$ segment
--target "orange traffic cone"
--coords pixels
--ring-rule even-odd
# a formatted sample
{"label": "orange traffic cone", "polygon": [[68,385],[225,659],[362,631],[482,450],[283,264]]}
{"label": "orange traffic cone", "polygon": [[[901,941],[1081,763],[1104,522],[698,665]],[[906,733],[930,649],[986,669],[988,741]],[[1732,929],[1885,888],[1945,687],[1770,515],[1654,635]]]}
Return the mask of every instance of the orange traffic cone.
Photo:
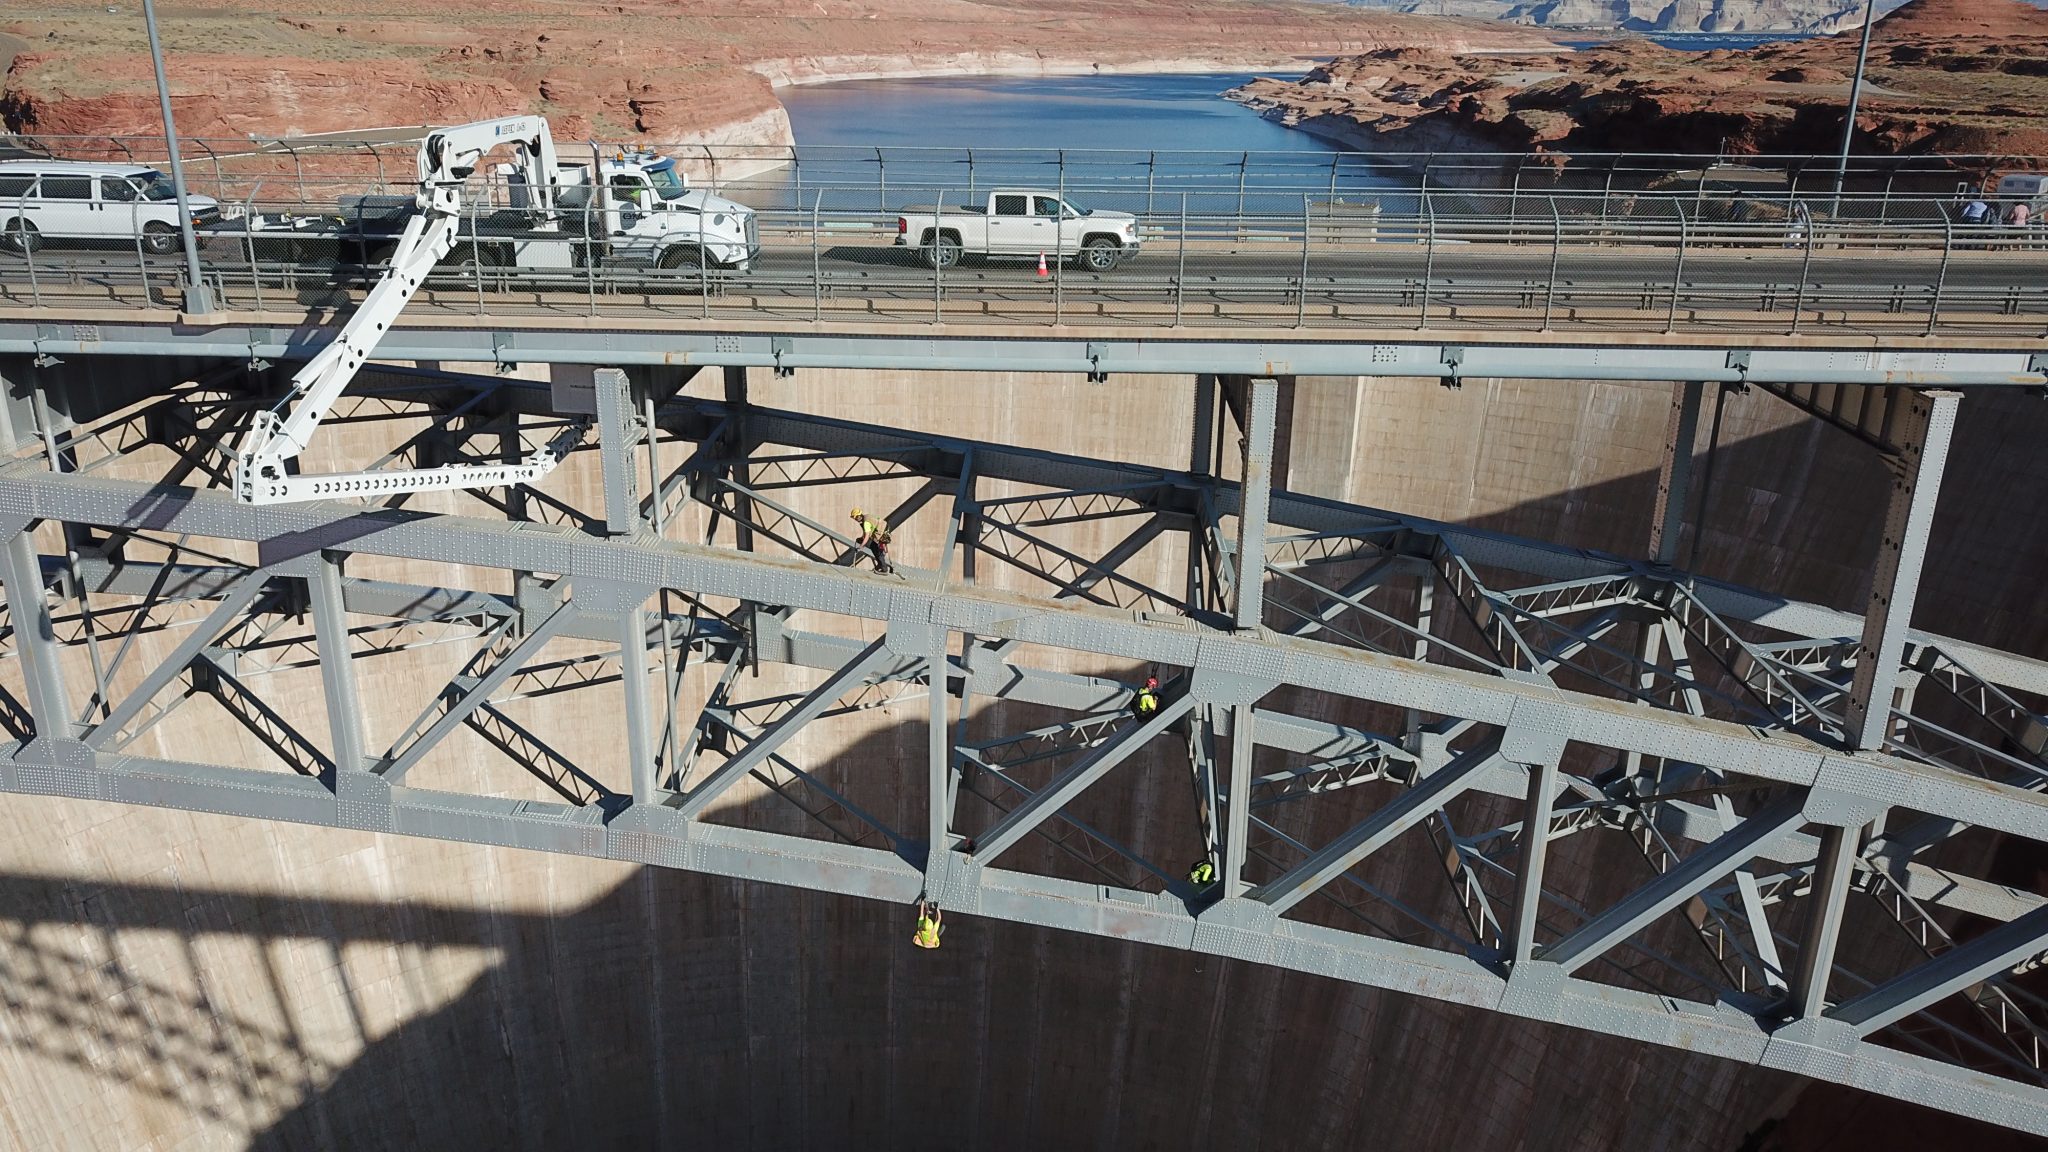
{"label": "orange traffic cone", "polygon": [[1045,253],[1041,252],[1038,260],[1037,273],[1038,278],[1045,278],[1049,276],[1049,270]]}

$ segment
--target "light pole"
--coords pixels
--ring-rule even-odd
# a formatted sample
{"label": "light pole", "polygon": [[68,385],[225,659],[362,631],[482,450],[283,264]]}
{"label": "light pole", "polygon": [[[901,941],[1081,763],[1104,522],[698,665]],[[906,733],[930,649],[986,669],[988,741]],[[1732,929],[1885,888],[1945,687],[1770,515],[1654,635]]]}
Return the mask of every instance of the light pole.
{"label": "light pole", "polygon": [[1848,97],[1848,104],[1830,215],[1838,215],[1856,123],[1857,110],[1875,19],[1875,0],[1866,0],[1865,13],[1856,65]]}
{"label": "light pole", "polygon": [[180,224],[187,267],[183,309],[187,314],[204,314],[213,311],[210,296],[202,279],[196,240],[173,117],[170,97],[152,0],[142,1],[169,157],[174,194],[179,208]]}

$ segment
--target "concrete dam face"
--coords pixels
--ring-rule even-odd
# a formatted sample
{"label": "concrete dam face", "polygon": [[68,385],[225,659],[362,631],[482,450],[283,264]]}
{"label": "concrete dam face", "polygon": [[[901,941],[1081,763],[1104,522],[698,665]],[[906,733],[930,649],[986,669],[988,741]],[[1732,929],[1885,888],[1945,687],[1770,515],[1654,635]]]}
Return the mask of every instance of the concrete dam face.
{"label": "concrete dam face", "polygon": [[[907,907],[614,862],[77,800],[8,796],[0,810],[0,1147],[35,1149],[1091,1148],[1776,1149],[1808,1129],[1875,1126],[1864,1147],[1913,1138],[1922,1111],[1715,1059],[1256,965],[967,916],[950,917],[938,952],[912,948]],[[1302,379],[1282,391],[1280,487],[1631,555],[1645,552],[1671,390],[1666,384]],[[1701,572],[1860,612],[1884,507],[1885,470],[1867,450],[1761,392],[1724,396],[1718,459],[1695,545]],[[752,382],[753,404],[1111,459],[1183,467],[1193,418],[1191,389],[1180,380],[809,372]],[[2048,615],[2034,606],[2048,559],[2048,458],[2023,448],[2048,433],[2048,404],[1981,392],[1964,401],[1915,625],[2033,656],[2048,656]],[[829,773],[865,806],[905,827],[922,813],[923,707],[878,699],[796,737],[783,754]],[[1186,767],[1164,741],[1119,770],[1086,801],[1148,853],[1197,856]],[[368,742],[387,746],[472,651],[425,636],[361,663]],[[256,764],[275,753],[197,696],[135,742],[136,753]],[[568,692],[522,701],[521,721],[603,772],[624,773],[617,717]],[[417,784],[523,798],[551,797],[470,733],[458,733],[414,769]],[[1444,873],[1424,842],[1399,845],[1373,864],[1389,891],[1438,893]],[[799,832],[806,816],[749,781],[712,818]],[[280,666],[265,696],[325,733],[317,674]],[[1125,566],[1138,580],[1178,581],[1181,545],[1163,536]],[[969,729],[990,734],[1030,727],[1030,708],[983,701]],[[1551,864],[1592,875],[1642,859],[1573,846]],[[458,582],[447,569],[393,561],[362,573],[422,584]],[[578,459],[546,483],[572,496],[597,493],[596,467]],[[336,426],[317,468],[367,458],[367,446]],[[2009,1138],[1942,1116],[1937,1131],[1993,1149]],[[1330,838],[1348,822],[1339,806],[1301,825],[1303,839]],[[137,639],[136,669],[177,645],[169,630]],[[787,671],[763,674],[757,698],[815,685]],[[798,510],[835,525],[846,509],[799,490]],[[683,695],[700,701],[720,669],[690,667]],[[907,560],[935,547],[913,527],[897,538]],[[1870,948],[1903,947],[1866,924],[1847,938]],[[1050,848],[1026,841],[1019,865],[1052,868]],[[65,667],[79,701],[93,682],[83,665]],[[466,496],[409,505],[460,511]]]}

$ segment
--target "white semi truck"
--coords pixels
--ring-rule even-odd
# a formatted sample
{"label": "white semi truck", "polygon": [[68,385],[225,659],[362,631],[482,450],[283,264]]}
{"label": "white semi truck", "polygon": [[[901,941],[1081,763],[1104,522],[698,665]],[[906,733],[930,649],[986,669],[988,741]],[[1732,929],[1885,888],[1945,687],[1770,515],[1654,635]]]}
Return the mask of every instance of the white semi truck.
{"label": "white semi truck", "polygon": [[985,201],[959,206],[916,205],[905,209],[898,219],[896,245],[916,247],[926,265],[941,268],[954,266],[964,256],[1074,258],[1082,269],[1105,273],[1139,250],[1141,242],[1137,218],[1130,213],[1079,208],[1052,191],[1025,189],[999,189],[988,193]]}
{"label": "white semi truck", "polygon": [[[689,185],[672,158],[649,152],[593,147],[589,164],[560,162],[545,121],[535,116],[487,122],[506,134],[496,140],[519,147],[517,159],[495,165],[492,173],[509,203],[505,208],[472,211],[458,231],[447,261],[540,270],[591,267],[657,267],[682,270],[747,271],[759,251],[758,230],[753,209]],[[336,213],[257,215],[247,225],[257,241],[291,240],[286,255],[299,260],[325,250],[353,263],[384,264],[416,206],[413,196],[365,195],[342,197]]]}
{"label": "white semi truck", "polygon": [[[355,238],[388,265],[339,334],[294,376],[288,394],[268,411],[258,412],[234,456],[234,494],[245,503],[261,504],[528,483],[550,472],[587,430],[577,426],[517,464],[454,465],[422,470],[382,470],[330,475],[299,475],[289,468],[399,313],[459,242],[492,263],[533,269],[568,269],[587,261],[631,261],[680,269],[747,268],[759,249],[753,212],[741,204],[689,189],[668,159],[645,154],[594,155],[590,166],[560,164],[547,123],[534,115],[468,124],[431,133],[419,148],[417,192],[376,215],[378,226],[358,226]],[[463,210],[463,189],[488,155],[504,146],[514,157],[506,171],[513,206],[472,223]]]}

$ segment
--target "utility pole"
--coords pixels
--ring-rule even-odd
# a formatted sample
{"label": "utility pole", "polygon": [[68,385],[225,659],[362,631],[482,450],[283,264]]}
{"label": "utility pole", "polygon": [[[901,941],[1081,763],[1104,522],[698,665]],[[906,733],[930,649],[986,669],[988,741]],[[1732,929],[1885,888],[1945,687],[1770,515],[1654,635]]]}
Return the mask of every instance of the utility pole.
{"label": "utility pole", "polygon": [[197,244],[174,122],[161,45],[152,0],[143,0],[143,7],[170,164],[174,194],[178,205],[186,265],[183,311],[189,314],[205,314],[213,311],[212,302],[201,275]]}
{"label": "utility pole", "polygon": [[1866,0],[1864,19],[1855,69],[1850,89],[1830,215],[1838,215],[1847,171],[1850,150],[1855,130],[1858,104],[1863,81],[1875,18],[1875,0]]}

